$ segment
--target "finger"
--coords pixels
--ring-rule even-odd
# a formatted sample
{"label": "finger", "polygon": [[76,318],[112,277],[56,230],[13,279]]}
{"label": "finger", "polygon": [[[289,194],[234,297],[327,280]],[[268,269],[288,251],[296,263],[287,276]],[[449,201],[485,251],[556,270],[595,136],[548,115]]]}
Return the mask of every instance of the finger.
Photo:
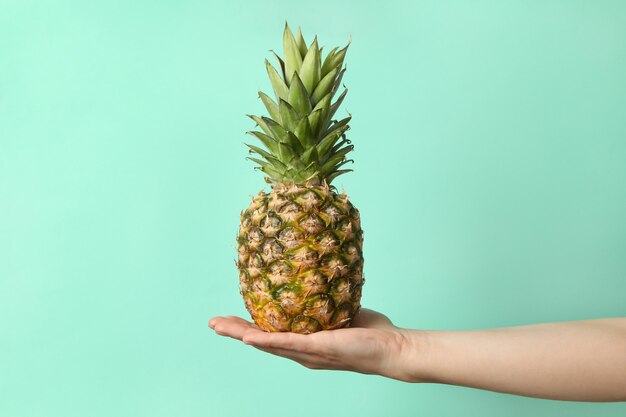
{"label": "finger", "polygon": [[286,358],[294,361],[308,368],[313,369],[329,369],[330,365],[328,361],[321,357],[301,352],[284,349],[276,348],[269,348],[259,347],[255,346],[256,349],[278,356]]}
{"label": "finger", "polygon": [[208,326],[213,329],[217,320],[224,318],[220,316],[216,316],[216,317],[211,318],[208,323]]}
{"label": "finger", "polygon": [[253,323],[242,318],[237,316],[226,316],[225,319],[242,324],[243,325],[253,325]]}
{"label": "finger", "polygon": [[240,317],[236,316],[224,316],[226,317],[221,316],[217,316],[212,318],[208,321],[209,327],[213,328],[215,325],[216,321],[225,320],[230,320],[238,322],[242,324],[253,324],[248,321]]}
{"label": "finger", "polygon": [[314,335],[306,335],[288,332],[274,332],[270,333],[257,331],[259,332],[250,331],[245,334],[243,339],[244,343],[253,345],[258,347],[269,348],[286,349],[294,351],[307,352],[314,351],[315,343]]}
{"label": "finger", "polygon": [[252,324],[242,319],[237,320],[230,318],[219,318],[214,321],[213,329],[216,333],[220,335],[242,340],[244,334],[248,331],[254,331],[259,332],[259,330],[253,329]]}

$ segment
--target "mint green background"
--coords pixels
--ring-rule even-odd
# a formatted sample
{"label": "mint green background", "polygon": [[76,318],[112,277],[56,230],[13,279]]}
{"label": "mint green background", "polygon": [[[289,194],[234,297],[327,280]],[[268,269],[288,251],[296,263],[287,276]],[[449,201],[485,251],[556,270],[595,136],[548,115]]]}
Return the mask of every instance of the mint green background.
{"label": "mint green background", "polygon": [[269,88],[262,62],[271,47],[279,49],[283,20],[302,25],[308,40],[316,32],[327,46],[342,45],[352,35],[345,84],[351,89],[344,106],[354,117],[350,134],[356,146],[354,172],[339,180],[361,211],[365,233],[366,278],[363,305],[385,312],[401,326],[435,329],[468,329],[626,315],[626,2],[617,1],[476,1],[294,2],[106,1],[94,2],[1,0],[0,11],[0,415],[4,417],[49,416],[403,416],[624,416],[626,404],[586,404],[538,400],[441,385],[412,385],[373,376],[310,370],[213,334],[205,325],[211,315],[246,314],[239,296],[233,259],[239,212],[264,184],[245,159],[244,132],[253,126],[243,114],[262,112],[256,90]]}

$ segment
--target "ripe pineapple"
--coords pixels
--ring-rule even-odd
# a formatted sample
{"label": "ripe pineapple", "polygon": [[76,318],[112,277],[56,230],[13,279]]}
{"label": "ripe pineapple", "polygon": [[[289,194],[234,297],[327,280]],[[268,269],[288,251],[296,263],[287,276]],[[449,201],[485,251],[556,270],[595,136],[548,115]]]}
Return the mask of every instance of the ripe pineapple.
{"label": "ripe pineapple", "polygon": [[251,157],[271,185],[271,193],[261,191],[242,214],[238,238],[238,266],[241,292],[247,309],[258,326],[268,331],[286,331],[308,333],[347,326],[359,310],[363,278],[362,235],[359,213],[344,193],[338,194],[330,182],[338,176],[352,170],[340,168],[348,161],[345,155],[354,148],[345,136],[351,116],[335,121],[333,117],[347,93],[345,88],[335,102],[331,102],[344,74],[343,62],[348,46],[331,50],[322,62],[322,48],[318,47],[317,38],[307,47],[299,28],[295,37],[286,23],[284,33],[284,61],[277,54],[278,70],[266,60],[265,64],[277,101],[259,91],[260,96],[270,117],[250,116],[261,130],[248,132],[259,140],[265,148],[249,145]]}

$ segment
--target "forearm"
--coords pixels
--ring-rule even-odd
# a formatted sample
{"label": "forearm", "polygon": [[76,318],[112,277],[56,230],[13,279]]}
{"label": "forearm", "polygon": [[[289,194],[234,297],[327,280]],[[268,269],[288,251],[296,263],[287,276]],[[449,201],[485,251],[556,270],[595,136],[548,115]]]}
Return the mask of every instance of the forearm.
{"label": "forearm", "polygon": [[404,351],[410,356],[406,379],[418,382],[434,382],[459,385],[534,397],[580,401],[626,401],[626,319],[602,319],[586,321],[543,324],[475,331],[406,331],[409,348]]}

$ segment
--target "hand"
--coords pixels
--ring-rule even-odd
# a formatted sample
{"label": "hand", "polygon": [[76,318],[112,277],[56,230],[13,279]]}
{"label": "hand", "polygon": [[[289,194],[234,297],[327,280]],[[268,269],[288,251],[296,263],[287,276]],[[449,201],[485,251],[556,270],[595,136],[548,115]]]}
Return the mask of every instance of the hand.
{"label": "hand", "polygon": [[409,341],[405,331],[397,327],[383,314],[362,308],[353,321],[351,327],[314,333],[307,335],[286,332],[278,333],[270,333],[263,331],[255,325],[239,317],[215,317],[209,321],[209,325],[217,334],[237,339],[266,352],[293,360],[310,369],[321,369],[344,370],[368,374],[377,374],[406,381],[410,380],[406,370],[403,355],[407,348]]}
{"label": "hand", "polygon": [[346,370],[369,374],[377,374],[409,382],[433,382],[464,386],[533,397],[575,401],[626,401],[626,318],[610,318],[573,322],[547,323],[505,328],[466,331],[401,329],[393,325],[387,317],[371,310],[362,309],[349,328],[319,332],[308,335],[289,333],[266,333],[250,322],[237,317],[215,317],[209,321],[209,326],[219,334],[240,340],[261,350],[291,359],[309,368]]}

